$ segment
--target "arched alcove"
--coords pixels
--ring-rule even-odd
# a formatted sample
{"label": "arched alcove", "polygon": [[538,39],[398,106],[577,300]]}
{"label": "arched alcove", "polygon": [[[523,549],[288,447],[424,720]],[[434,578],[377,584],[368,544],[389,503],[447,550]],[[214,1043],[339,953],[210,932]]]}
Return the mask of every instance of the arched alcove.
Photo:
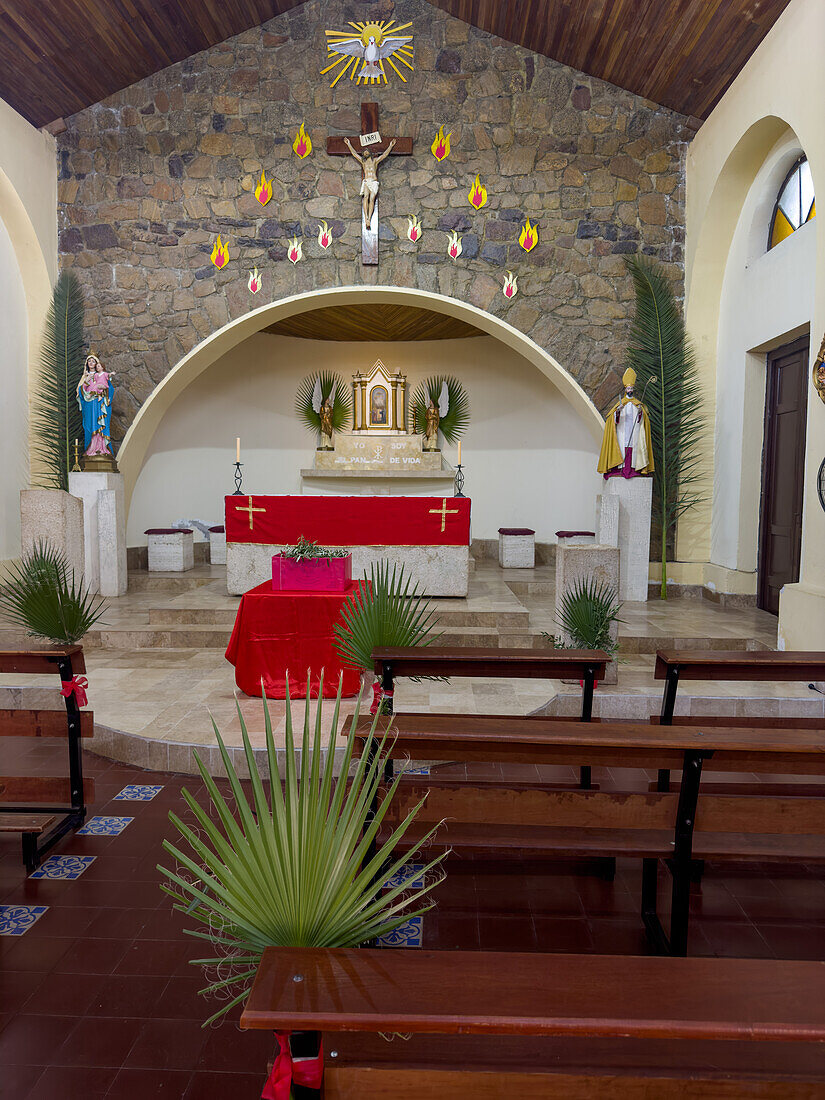
{"label": "arched alcove", "polygon": [[[236,434],[246,439],[240,408],[251,396],[242,392],[245,371],[249,384],[253,372],[245,367],[254,361],[259,385],[269,385],[283,363],[281,389],[269,391],[270,405],[285,418],[270,422],[278,427],[294,471],[311,463],[312,443],[294,423],[295,376],[321,366],[334,365],[336,350],[344,378],[352,372],[354,344],[323,342],[263,333],[280,322],[329,307],[393,304],[451,317],[476,331],[479,340],[444,340],[436,357],[436,344],[415,343],[416,355],[399,355],[399,363],[412,380],[459,364],[458,357],[446,351],[446,345],[478,345],[475,367],[487,388],[519,386],[519,400],[524,408],[523,426],[498,423],[489,393],[476,393],[477,409],[489,409],[483,444],[494,450],[498,435],[506,431],[509,451],[523,448],[524,463],[514,465],[507,482],[495,486],[500,499],[507,500],[509,486],[534,487],[536,512],[550,490],[548,481],[561,471],[536,467],[542,465],[557,466],[545,443],[539,460],[529,445],[540,429],[550,437],[565,435],[572,463],[592,489],[586,493],[589,518],[596,490],[595,464],[604,420],[580,386],[553,357],[509,324],[479,309],[446,296],[393,287],[346,287],[298,295],[262,306],[219,330],[183,358],[148,398],[123,441],[118,460],[137,512],[130,518],[129,543],[147,526],[174,520],[178,515],[156,514],[149,520],[146,502],[160,491],[144,486],[137,498],[132,497],[147,462],[165,463],[163,476],[193,478],[198,474],[186,468],[181,455],[169,456],[176,436],[169,417],[184,409],[185,393],[196,394],[204,410],[203,426],[207,435],[225,422],[224,437],[217,441],[227,459]],[[545,426],[535,420],[540,397],[535,388],[539,385],[556,395]],[[368,342],[359,346],[359,366],[371,365],[377,346]],[[489,458],[485,481],[489,486],[501,472],[500,465]],[[232,414],[226,384],[240,385],[236,392],[237,413]],[[281,491],[300,492],[300,484],[281,481]],[[515,522],[503,511],[501,525]],[[155,433],[159,433],[159,450],[152,450]],[[274,491],[267,485],[256,485],[254,491]],[[262,341],[282,340],[282,344],[265,346]],[[472,359],[465,355],[463,361],[467,370]],[[248,404],[251,419],[258,413]],[[573,484],[565,472],[565,486]],[[576,499],[575,511],[583,507]]]}

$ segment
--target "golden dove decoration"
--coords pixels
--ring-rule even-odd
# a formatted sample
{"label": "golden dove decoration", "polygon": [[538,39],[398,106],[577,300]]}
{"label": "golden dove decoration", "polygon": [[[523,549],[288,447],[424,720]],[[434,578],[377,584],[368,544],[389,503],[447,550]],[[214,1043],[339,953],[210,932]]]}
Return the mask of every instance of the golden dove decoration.
{"label": "golden dove decoration", "polygon": [[329,58],[337,58],[321,72],[323,76],[338,69],[331,83],[331,89],[346,74],[358,84],[388,83],[385,61],[404,83],[407,79],[397,62],[413,71],[413,57],[412,34],[401,33],[412,27],[411,22],[396,27],[394,19],[379,22],[350,22],[349,26],[356,31],[326,31]]}

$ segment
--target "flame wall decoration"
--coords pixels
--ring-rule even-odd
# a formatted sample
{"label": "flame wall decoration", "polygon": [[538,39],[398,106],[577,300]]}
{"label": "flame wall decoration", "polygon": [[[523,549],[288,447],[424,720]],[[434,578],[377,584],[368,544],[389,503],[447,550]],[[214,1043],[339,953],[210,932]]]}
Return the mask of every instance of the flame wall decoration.
{"label": "flame wall decoration", "polygon": [[301,243],[295,235],[288,243],[288,252],[287,254],[290,261],[295,264],[302,259],[302,247]]}
{"label": "flame wall decoration", "polygon": [[411,242],[416,243],[420,240],[422,233],[422,228],[419,218],[415,215],[410,215],[408,218],[408,227],[407,234],[408,238]]}
{"label": "flame wall decoration", "polygon": [[252,294],[257,294],[261,288],[261,279],[257,267],[249,273],[248,288]]}
{"label": "flame wall decoration", "polygon": [[328,224],[325,220],[320,223],[318,233],[318,243],[324,250],[328,249],[332,242],[332,234],[329,228]]}
{"label": "flame wall decoration", "polygon": [[502,291],[504,295],[507,299],[511,299],[515,297],[518,292],[518,286],[517,277],[512,271],[507,271],[504,279]]}
{"label": "flame wall decoration", "polygon": [[228,262],[229,258],[228,247],[222,241],[219,233],[211,254],[211,262],[219,269],[224,268]]}
{"label": "flame wall decoration", "polygon": [[265,173],[262,169],[260,180],[255,190],[255,197],[260,204],[264,206],[272,199],[273,191],[270,181],[265,178]]}
{"label": "flame wall decoration", "polygon": [[463,249],[461,239],[456,230],[450,233],[447,250],[448,254],[455,261],[461,254]]}
{"label": "flame wall decoration", "polygon": [[488,196],[486,189],[480,180],[480,176],[477,174],[474,184],[468,195],[468,199],[471,205],[478,211],[486,204]]}
{"label": "flame wall decoration", "polygon": [[292,146],[294,151],[299,158],[303,159],[311,153],[312,149],[312,143],[309,135],[305,129],[304,123],[302,121]]}
{"label": "flame wall decoration", "polygon": [[431,150],[433,155],[438,162],[442,161],[450,155],[451,147],[450,141],[451,131],[444,135],[443,126],[441,126],[431,146]]}
{"label": "flame wall decoration", "polygon": [[538,242],[539,236],[537,227],[532,225],[528,218],[519,235],[519,243],[522,248],[528,252],[532,250]]}

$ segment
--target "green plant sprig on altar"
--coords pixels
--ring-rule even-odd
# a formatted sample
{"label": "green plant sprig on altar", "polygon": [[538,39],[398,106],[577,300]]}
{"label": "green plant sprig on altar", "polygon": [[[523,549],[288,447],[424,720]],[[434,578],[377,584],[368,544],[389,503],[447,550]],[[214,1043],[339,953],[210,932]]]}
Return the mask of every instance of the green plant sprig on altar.
{"label": "green plant sprig on altar", "polygon": [[301,382],[296,398],[296,413],[310,431],[320,434],[321,442],[318,449],[333,450],[332,439],[334,432],[343,430],[350,421],[352,413],[352,404],[350,392],[340,375],[335,372],[325,371],[310,375]]}
{"label": "green plant sprig on altar", "polygon": [[437,376],[428,377],[417,386],[410,400],[410,415],[411,431],[425,436],[425,449],[436,450],[439,431],[448,444],[456,443],[465,432],[470,420],[469,398],[462,384],[453,376]]}
{"label": "green plant sprig on altar", "polygon": [[298,561],[314,560],[321,558],[346,558],[350,552],[348,549],[340,547],[322,547],[316,542],[307,539],[301,535],[296,544],[284,547],[280,552],[281,557],[288,558]]}

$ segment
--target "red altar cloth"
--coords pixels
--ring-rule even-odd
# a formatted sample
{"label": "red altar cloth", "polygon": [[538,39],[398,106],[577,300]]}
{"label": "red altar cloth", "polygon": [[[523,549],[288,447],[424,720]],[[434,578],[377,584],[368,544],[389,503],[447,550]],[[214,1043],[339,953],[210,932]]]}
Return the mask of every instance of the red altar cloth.
{"label": "red altar cloth", "polygon": [[328,546],[462,546],[470,543],[470,498],[447,497],[290,496],[227,496],[225,500],[227,542],[286,545],[295,544],[301,536]]}
{"label": "red altar cloth", "polygon": [[282,699],[286,697],[286,673],[288,669],[290,697],[306,698],[307,669],[311,670],[311,697],[317,698],[321,670],[324,670],[324,697],[336,697],[339,677],[343,670],[343,697],[357,696],[360,686],[360,669],[345,665],[334,647],[332,626],[338,619],[341,606],[354,589],[341,593],[295,592],[273,592],[270,580],[248,591],[242,598],[225,657],[235,668],[235,683],[246,694],[260,697],[262,677],[267,698]]}

